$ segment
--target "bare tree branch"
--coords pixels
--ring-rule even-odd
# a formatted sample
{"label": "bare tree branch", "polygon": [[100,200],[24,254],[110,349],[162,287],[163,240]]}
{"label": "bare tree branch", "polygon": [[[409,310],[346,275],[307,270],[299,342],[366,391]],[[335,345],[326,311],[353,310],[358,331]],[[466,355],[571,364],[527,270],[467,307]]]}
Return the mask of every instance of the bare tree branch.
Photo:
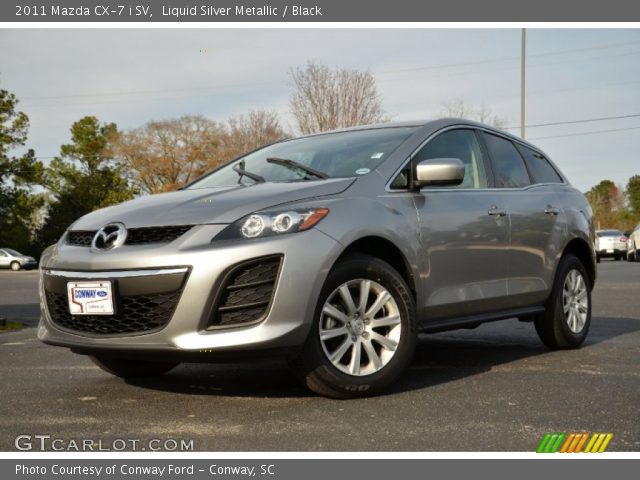
{"label": "bare tree branch", "polygon": [[492,125],[497,128],[504,128],[507,124],[507,119],[494,114],[491,108],[485,104],[476,107],[466,102],[461,98],[457,98],[446,102],[442,105],[439,115],[440,118],[463,118],[476,121],[487,124]]}
{"label": "bare tree branch", "polygon": [[302,134],[307,134],[359,125],[383,122],[390,120],[383,112],[374,76],[370,73],[346,68],[331,70],[325,65],[311,61],[303,68],[295,68],[290,71],[294,88],[290,102],[290,106],[297,123],[298,128]]}

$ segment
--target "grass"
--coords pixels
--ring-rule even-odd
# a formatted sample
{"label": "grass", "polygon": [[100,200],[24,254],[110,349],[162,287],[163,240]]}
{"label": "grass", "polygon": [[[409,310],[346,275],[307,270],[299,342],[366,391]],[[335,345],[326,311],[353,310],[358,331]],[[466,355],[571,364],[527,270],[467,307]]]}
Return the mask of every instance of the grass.
{"label": "grass", "polygon": [[22,323],[3,320],[0,320],[0,333],[21,329],[24,325]]}

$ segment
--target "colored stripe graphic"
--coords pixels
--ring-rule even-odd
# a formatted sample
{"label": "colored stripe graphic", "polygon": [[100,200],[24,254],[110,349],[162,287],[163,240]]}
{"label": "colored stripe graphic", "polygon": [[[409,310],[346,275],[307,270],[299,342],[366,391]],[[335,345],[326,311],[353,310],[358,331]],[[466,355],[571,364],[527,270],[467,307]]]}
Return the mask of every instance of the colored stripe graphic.
{"label": "colored stripe graphic", "polygon": [[583,432],[582,437],[575,449],[574,453],[579,453],[583,447],[587,440],[589,436],[589,433],[584,433]]}
{"label": "colored stripe graphic", "polygon": [[585,453],[589,453],[596,440],[597,436],[597,434],[594,434],[591,438],[587,444],[587,445],[585,448]]}
{"label": "colored stripe graphic", "polygon": [[574,439],[575,436],[577,436],[573,433],[570,433],[565,442],[561,448],[560,453],[565,453],[570,445]]}
{"label": "colored stripe graphic", "polygon": [[613,436],[613,433],[595,433],[591,434],[587,432],[575,433],[577,432],[568,433],[561,433],[551,432],[545,434],[536,450],[537,453],[601,453],[605,451]]}
{"label": "colored stripe graphic", "polygon": [[611,433],[607,433],[605,439],[599,449],[598,453],[603,453],[611,440],[613,436],[613,434]]}
{"label": "colored stripe graphic", "polygon": [[549,434],[548,432],[543,438],[538,447],[536,451],[538,453],[544,453],[545,448],[551,436],[550,432]]}
{"label": "colored stripe graphic", "polygon": [[551,453],[556,453],[560,447],[560,446],[565,438],[566,438],[566,434],[564,433],[562,433],[558,435],[558,437],[551,450]]}
{"label": "colored stripe graphic", "polygon": [[569,448],[567,453],[574,453],[576,450],[578,443],[582,441],[583,435],[584,434],[574,434],[574,439],[572,443]]}

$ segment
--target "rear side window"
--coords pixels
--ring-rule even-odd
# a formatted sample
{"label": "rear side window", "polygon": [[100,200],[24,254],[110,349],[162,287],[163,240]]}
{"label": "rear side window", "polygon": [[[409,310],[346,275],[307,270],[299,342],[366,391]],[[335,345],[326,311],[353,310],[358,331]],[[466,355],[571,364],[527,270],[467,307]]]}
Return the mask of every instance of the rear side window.
{"label": "rear side window", "polygon": [[512,142],[501,137],[487,133],[484,136],[487,146],[492,159],[496,185],[497,188],[520,188],[530,185],[529,177],[523,160]]}
{"label": "rear side window", "polygon": [[534,183],[563,183],[562,179],[546,158],[542,154],[522,145],[517,145],[518,149],[524,158]]}

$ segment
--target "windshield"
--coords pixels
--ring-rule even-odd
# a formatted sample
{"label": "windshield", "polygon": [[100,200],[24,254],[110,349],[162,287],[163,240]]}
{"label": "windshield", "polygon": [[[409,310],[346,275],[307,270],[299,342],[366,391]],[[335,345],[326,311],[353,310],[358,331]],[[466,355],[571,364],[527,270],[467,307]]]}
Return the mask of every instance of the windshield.
{"label": "windshield", "polygon": [[13,256],[22,256],[22,254],[14,250],[7,248],[5,248],[4,251],[10,255]]}
{"label": "windshield", "polygon": [[[349,131],[306,137],[283,142],[268,146],[231,162],[192,184],[189,188],[203,188],[253,184],[259,181],[278,182],[302,181],[309,179],[317,180],[324,175],[328,178],[345,177],[364,175],[373,170],[416,130],[416,127],[391,127],[387,128]],[[287,159],[294,162],[282,162]]]}

